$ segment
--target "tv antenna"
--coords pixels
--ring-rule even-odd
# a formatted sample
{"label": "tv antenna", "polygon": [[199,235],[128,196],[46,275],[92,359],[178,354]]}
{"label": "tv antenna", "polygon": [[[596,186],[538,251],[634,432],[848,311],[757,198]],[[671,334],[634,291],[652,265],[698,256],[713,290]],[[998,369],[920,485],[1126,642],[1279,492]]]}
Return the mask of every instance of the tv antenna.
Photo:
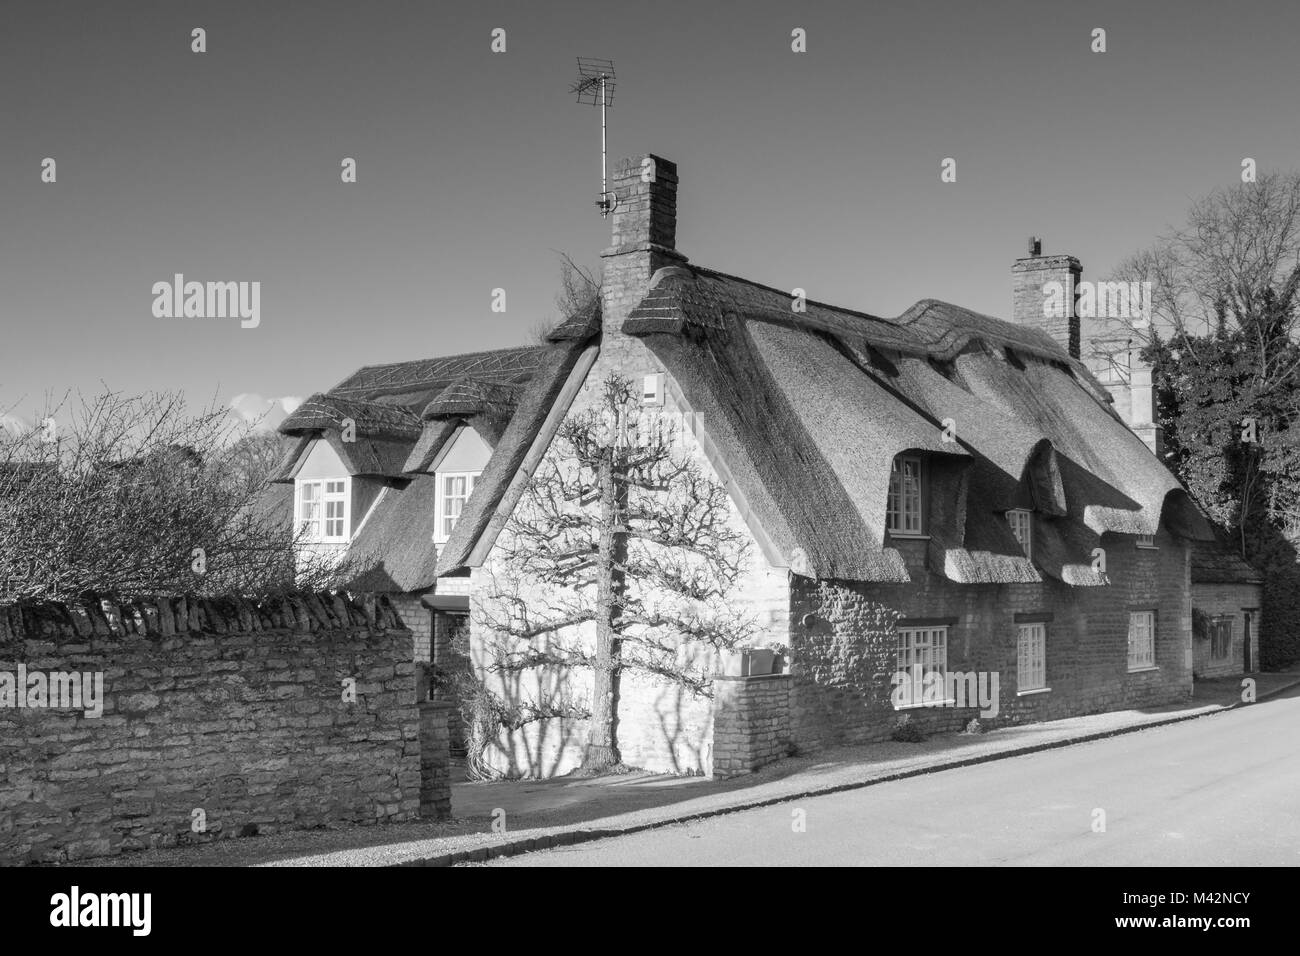
{"label": "tv antenna", "polygon": [[613,206],[612,196],[607,187],[606,144],[606,108],[611,105],[615,83],[615,75],[612,60],[595,58],[578,57],[578,78],[569,91],[577,95],[577,102],[599,105],[601,109],[601,134],[602,188],[599,200],[595,203],[601,211],[602,218],[607,217]]}

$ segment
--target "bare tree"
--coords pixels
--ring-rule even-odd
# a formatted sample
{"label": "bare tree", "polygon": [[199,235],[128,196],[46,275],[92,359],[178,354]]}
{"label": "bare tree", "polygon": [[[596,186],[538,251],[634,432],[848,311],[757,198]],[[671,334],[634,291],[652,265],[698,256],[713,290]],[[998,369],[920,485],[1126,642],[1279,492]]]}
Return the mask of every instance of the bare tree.
{"label": "bare tree", "polygon": [[[1118,280],[1151,282],[1152,304],[1150,325],[1118,317],[1103,319],[1118,333],[1127,333],[1144,346],[1155,337],[1196,339],[1251,324],[1277,301],[1287,298],[1300,278],[1300,173],[1262,173],[1257,181],[1218,189],[1191,205],[1186,224],[1159,238],[1153,245],[1127,258],[1116,270]],[[1288,337],[1297,331],[1290,325],[1281,332]]]}
{"label": "bare tree", "polygon": [[108,392],[91,397],[69,396],[49,406],[34,429],[0,438],[0,596],[62,598],[85,591],[136,593],[256,594],[295,586],[324,587],[336,582],[338,569],[301,563],[289,508],[264,498],[275,441],[254,434],[217,407],[188,412],[182,395],[170,393],[129,396]]}
{"label": "bare tree", "polygon": [[489,671],[508,675],[540,668],[559,675],[587,669],[592,675],[592,692],[586,706],[563,697],[529,702],[514,712],[519,720],[578,715],[591,718],[582,771],[597,772],[620,764],[617,716],[621,677],[633,670],[707,696],[716,653],[751,636],[755,623],[736,607],[733,593],[748,553],[748,542],[735,527],[726,491],[683,452],[674,428],[644,415],[628,380],[612,375],[604,381],[599,404],[562,422],[554,447],[535,472],[500,540],[501,560],[492,568],[488,598],[477,603],[475,624],[493,635]]}
{"label": "bare tree", "polygon": [[567,321],[599,315],[601,305],[599,281],[592,272],[577,264],[566,253],[559,253],[561,264],[561,288],[554,301],[560,317],[540,320],[530,329],[530,339],[537,344],[545,344],[548,336],[555,328]]}

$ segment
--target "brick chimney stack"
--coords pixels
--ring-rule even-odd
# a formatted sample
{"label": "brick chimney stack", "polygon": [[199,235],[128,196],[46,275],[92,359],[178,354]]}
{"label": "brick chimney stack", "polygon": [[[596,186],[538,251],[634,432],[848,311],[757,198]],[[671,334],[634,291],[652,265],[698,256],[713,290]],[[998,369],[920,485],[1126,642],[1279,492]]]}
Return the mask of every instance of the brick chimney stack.
{"label": "brick chimney stack", "polygon": [[651,278],[658,269],[683,263],[687,259],[675,250],[676,227],[677,167],[672,161],[653,155],[620,160],[613,169],[612,245],[602,253],[602,318],[604,345],[601,352],[608,352],[623,336],[621,327],[628,314],[647,293]]}
{"label": "brick chimney stack", "polygon": [[[1077,307],[1078,291],[1083,268],[1077,258],[1066,255],[1043,255],[1041,239],[1031,236],[1029,243],[1029,255],[1014,262],[1012,269],[1013,321],[1045,330],[1073,358],[1080,358],[1080,323]],[[1059,293],[1053,294],[1050,283],[1059,283]]]}

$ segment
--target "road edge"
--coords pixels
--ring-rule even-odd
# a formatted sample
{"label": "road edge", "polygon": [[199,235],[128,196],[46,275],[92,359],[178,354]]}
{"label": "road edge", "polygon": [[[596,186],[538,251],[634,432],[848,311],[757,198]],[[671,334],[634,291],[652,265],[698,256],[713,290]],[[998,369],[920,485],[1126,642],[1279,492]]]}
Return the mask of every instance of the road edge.
{"label": "road edge", "polygon": [[853,782],[822,786],[772,797],[750,800],[724,806],[621,827],[561,830],[538,837],[526,838],[419,858],[389,865],[396,867],[437,867],[488,862],[494,859],[639,833],[649,830],[707,819],[788,802],[844,792],[923,775],[1061,748],[1218,715],[1267,700],[1300,685],[1300,674],[1294,680],[1260,695],[1253,701],[1219,705],[1194,713],[1182,713],[1163,719],[1100,731],[963,758],[956,758]]}

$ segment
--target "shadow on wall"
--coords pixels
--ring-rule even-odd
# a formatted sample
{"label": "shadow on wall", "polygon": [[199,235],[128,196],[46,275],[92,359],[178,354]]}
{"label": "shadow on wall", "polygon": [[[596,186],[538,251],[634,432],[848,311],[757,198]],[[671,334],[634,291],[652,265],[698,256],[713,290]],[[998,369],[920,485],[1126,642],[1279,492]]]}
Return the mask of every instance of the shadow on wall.
{"label": "shadow on wall", "polygon": [[669,707],[655,706],[654,717],[658,726],[658,738],[661,743],[660,749],[668,759],[668,768],[662,772],[687,775],[708,774],[711,770],[712,732],[711,712],[709,721],[697,724],[695,733],[691,733],[685,714],[690,705],[698,704],[698,697],[687,689],[677,685],[664,688],[663,699],[672,699]]}
{"label": "shadow on wall", "polygon": [[[513,670],[493,668],[496,655],[483,643],[472,647],[472,667],[482,689],[479,698],[466,706],[467,742],[471,775],[476,765],[481,771],[509,778],[547,778],[571,773],[581,766],[590,729],[591,672],[589,668],[548,666]],[[623,765],[656,773],[701,775],[709,772],[712,743],[712,696],[696,694],[689,687],[629,670],[621,678],[616,733]],[[695,654],[711,654],[710,650],[696,650]]]}
{"label": "shadow on wall", "polygon": [[[571,673],[567,670],[557,673],[539,669],[500,674],[499,690],[508,718],[491,739],[490,748],[496,751],[484,754],[486,764],[508,777],[547,777],[570,772],[581,762],[583,745],[587,737],[589,721],[576,715],[577,705],[572,704]],[[530,716],[530,708],[559,709],[575,708],[574,716]]]}

